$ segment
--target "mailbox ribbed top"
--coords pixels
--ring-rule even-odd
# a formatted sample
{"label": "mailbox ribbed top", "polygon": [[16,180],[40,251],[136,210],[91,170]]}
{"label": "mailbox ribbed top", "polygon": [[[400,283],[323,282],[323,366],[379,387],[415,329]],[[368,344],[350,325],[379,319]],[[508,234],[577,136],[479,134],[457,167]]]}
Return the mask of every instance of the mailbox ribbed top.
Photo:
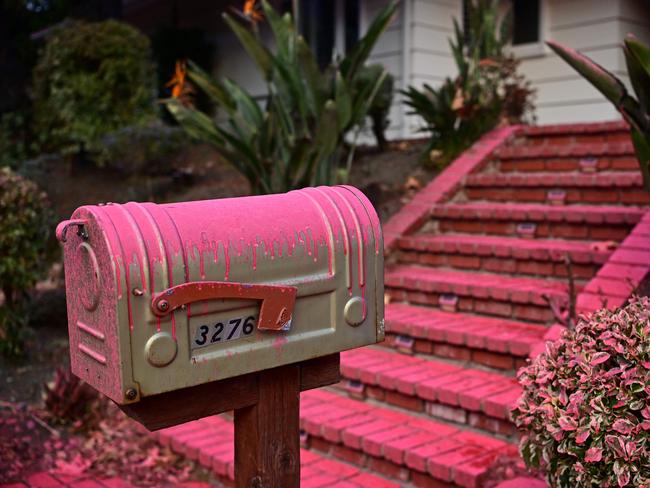
{"label": "mailbox ribbed top", "polygon": [[142,203],[111,204],[81,207],[75,214],[75,219],[81,209],[95,217],[105,236],[113,259],[116,276],[118,297],[124,293],[121,283],[125,283],[127,291],[136,288],[152,294],[185,282],[205,280],[249,282],[298,282],[318,276],[326,277],[343,271],[347,276],[349,289],[359,287],[363,295],[365,285],[366,263],[369,253],[384,252],[379,220],[371,204],[359,190],[349,186],[304,188],[284,194],[166,204]]}

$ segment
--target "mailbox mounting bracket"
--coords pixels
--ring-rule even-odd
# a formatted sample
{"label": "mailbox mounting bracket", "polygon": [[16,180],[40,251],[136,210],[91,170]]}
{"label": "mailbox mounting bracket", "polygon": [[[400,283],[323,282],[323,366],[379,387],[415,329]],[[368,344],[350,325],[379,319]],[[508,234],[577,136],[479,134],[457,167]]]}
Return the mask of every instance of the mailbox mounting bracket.
{"label": "mailbox mounting bracket", "polygon": [[254,284],[211,281],[202,281],[186,283],[171,287],[153,297],[151,307],[156,316],[164,316],[179,308],[198,301],[221,299],[244,299],[261,300],[262,302],[257,329],[275,331],[286,330],[292,318],[297,292],[297,288],[293,286],[279,285]]}

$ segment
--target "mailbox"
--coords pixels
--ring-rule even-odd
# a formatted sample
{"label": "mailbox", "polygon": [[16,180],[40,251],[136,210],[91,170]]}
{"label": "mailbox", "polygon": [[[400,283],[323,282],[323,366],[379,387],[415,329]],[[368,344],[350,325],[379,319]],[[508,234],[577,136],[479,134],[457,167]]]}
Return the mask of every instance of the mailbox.
{"label": "mailbox", "polygon": [[384,335],[383,294],[383,243],[379,220],[371,204],[359,190],[349,186],[305,188],[284,194],[167,204],[140,203],[85,205],[57,227],[57,237],[63,244],[72,372],[120,405],[137,402],[144,397],[298,362],[381,341]]}

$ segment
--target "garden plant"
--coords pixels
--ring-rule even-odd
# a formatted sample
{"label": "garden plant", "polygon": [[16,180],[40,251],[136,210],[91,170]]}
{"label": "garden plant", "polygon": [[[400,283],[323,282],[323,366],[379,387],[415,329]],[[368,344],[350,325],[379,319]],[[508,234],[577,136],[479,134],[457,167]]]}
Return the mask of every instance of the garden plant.
{"label": "garden plant", "polygon": [[[225,20],[254,62],[266,83],[267,98],[262,105],[239,85],[231,80],[215,80],[191,61],[186,74],[192,84],[209,96],[217,108],[217,119],[193,107],[184,90],[185,72],[181,64],[174,80],[176,96],[166,101],[167,108],[190,135],[210,143],[222,157],[246,177],[253,193],[274,193],[302,187],[333,183],[341,173],[348,174],[353,156],[356,138],[372,103],[387,76],[385,70],[377,78],[361,82],[364,65],[379,36],[383,33],[396,10],[396,3],[391,3],[380,12],[370,25],[365,35],[346,56],[334,60],[325,70],[321,70],[312,51],[295,27],[289,12],[282,16],[266,2],[262,2],[262,9],[244,13],[246,25],[231,14],[224,14]],[[260,35],[258,24],[263,18],[267,21],[274,38],[272,52]],[[345,156],[346,136],[354,131],[352,146]]]}
{"label": "garden plant", "polygon": [[431,135],[424,157],[439,166],[444,166],[470,146],[484,134],[502,122],[513,123],[522,123],[532,118],[533,107],[532,102],[533,92],[528,81],[516,71],[519,63],[513,56],[506,53],[508,38],[509,20],[500,18],[499,2],[492,0],[476,0],[469,2],[469,29],[465,32],[454,18],[455,37],[449,43],[458,72],[457,78],[447,78],[437,89],[425,83],[422,89],[411,86],[404,92],[405,102],[412,110],[411,114],[419,115],[424,121],[423,131]]}
{"label": "garden plant", "polygon": [[47,152],[72,152],[93,151],[97,149],[99,139],[104,135],[129,125],[137,125],[148,121],[156,114],[156,98],[155,67],[151,60],[150,42],[146,36],[127,24],[113,20],[100,22],[73,21],[55,28],[48,38],[38,62],[33,72],[33,104],[35,131],[49,135],[40,150]]}
{"label": "garden plant", "polygon": [[19,358],[23,353],[23,346],[28,318],[27,293],[34,285],[45,269],[48,237],[51,221],[46,197],[34,183],[18,175],[8,168],[2,168],[0,172],[0,257],[0,288],[3,294],[3,301],[0,305],[0,354],[12,358]]}
{"label": "garden plant", "polygon": [[606,97],[617,109],[630,126],[631,135],[646,190],[650,191],[650,49],[632,35],[628,35],[623,44],[623,49],[630,81],[636,98],[630,94],[621,80],[586,56],[557,42],[552,41],[546,42],[555,52]]}
{"label": "garden plant", "polygon": [[599,486],[640,487],[650,485],[650,298],[632,298],[628,305],[616,311],[602,310],[579,322],[576,327],[565,331],[559,341],[547,343],[546,351],[517,373],[524,392],[513,412],[514,421],[523,434],[520,444],[521,453],[528,466],[544,469],[551,487]]}

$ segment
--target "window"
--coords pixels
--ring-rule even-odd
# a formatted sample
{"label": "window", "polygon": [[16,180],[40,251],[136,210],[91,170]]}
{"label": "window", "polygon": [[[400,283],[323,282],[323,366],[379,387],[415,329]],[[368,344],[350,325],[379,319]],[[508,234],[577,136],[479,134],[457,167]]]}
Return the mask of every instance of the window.
{"label": "window", "polygon": [[360,17],[359,0],[300,0],[299,5],[300,10],[299,14],[300,30],[315,54],[321,68],[327,66],[330,62],[334,53],[343,54],[349,51],[359,39],[359,22]]}
{"label": "window", "polygon": [[[501,13],[508,19],[511,38],[512,51],[518,57],[532,57],[544,54],[545,50],[543,43],[543,9],[542,0],[500,0]],[[470,4],[479,0],[463,0],[463,26],[466,42],[469,42],[470,30]]]}
{"label": "window", "polygon": [[512,19],[513,23],[512,32],[512,44],[515,46],[540,42],[540,0],[512,0]]}

